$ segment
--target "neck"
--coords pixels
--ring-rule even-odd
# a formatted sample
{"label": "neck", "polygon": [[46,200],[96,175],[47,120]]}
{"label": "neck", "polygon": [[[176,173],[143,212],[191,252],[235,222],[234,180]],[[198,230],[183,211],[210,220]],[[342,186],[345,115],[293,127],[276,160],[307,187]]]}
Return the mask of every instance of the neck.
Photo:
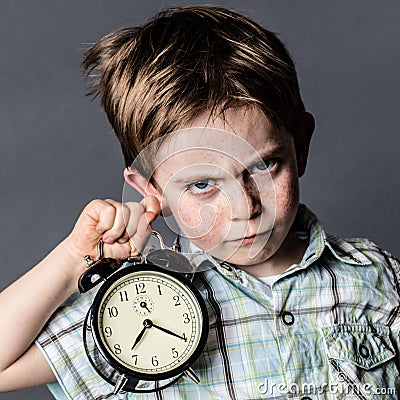
{"label": "neck", "polygon": [[270,258],[264,262],[258,265],[244,266],[240,266],[241,269],[256,277],[260,277],[283,274],[291,265],[300,263],[308,246],[307,242],[291,234],[288,234],[284,241],[275,254]]}

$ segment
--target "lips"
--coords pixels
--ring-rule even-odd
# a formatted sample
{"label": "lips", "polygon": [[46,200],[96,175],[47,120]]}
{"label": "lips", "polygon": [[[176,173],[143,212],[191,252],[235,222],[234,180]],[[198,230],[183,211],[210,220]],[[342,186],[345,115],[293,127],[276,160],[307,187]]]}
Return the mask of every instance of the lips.
{"label": "lips", "polygon": [[269,235],[271,231],[266,231],[261,233],[249,235],[245,237],[237,239],[232,240],[228,240],[228,242],[245,245],[243,244],[250,244],[255,242],[259,240],[267,238],[267,235]]}

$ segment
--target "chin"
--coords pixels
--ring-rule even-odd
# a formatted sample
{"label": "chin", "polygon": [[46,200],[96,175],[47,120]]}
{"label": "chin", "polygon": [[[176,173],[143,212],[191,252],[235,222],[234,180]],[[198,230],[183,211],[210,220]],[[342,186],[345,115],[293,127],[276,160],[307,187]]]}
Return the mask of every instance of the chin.
{"label": "chin", "polygon": [[239,248],[235,253],[228,257],[220,258],[227,262],[239,266],[250,266],[259,264],[265,262],[274,255],[274,250],[269,244],[265,245],[261,248],[257,248],[256,246],[247,246],[244,248]]}

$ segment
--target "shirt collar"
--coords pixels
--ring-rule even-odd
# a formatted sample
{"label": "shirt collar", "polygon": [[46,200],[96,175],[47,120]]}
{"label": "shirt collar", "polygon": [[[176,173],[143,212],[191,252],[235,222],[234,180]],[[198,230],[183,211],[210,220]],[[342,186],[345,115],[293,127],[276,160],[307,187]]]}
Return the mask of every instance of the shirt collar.
{"label": "shirt collar", "polygon": [[309,244],[301,262],[298,267],[303,268],[308,266],[321,257],[326,248],[330,250],[334,257],[343,262],[354,265],[368,265],[372,263],[365,255],[355,248],[352,244],[347,241],[326,233],[321,223],[313,212],[308,207],[303,204],[300,204],[296,218],[291,230],[301,237],[302,234],[308,235]]}
{"label": "shirt collar", "polygon": [[[322,225],[314,213],[304,204],[300,204],[298,210],[294,223],[291,230],[295,234],[300,237],[308,240],[309,244],[300,263],[292,265],[284,274],[297,270],[306,268],[320,258],[327,248],[333,255],[337,259],[348,264],[357,265],[370,265],[371,261],[362,253],[358,250],[349,242],[326,233]],[[204,251],[192,243],[187,238],[182,237],[181,244],[183,252],[198,272],[215,267],[216,267],[222,272],[235,275],[234,268],[214,258]]]}

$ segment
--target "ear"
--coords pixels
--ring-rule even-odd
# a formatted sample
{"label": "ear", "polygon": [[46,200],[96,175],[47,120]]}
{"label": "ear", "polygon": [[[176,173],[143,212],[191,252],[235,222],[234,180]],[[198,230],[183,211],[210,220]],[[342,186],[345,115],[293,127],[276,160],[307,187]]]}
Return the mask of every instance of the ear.
{"label": "ear", "polygon": [[313,116],[309,112],[305,112],[299,131],[295,139],[295,144],[297,160],[298,174],[299,177],[303,176],[305,172],[306,168],[310,144],[311,140],[315,127],[315,121]]}
{"label": "ear", "polygon": [[124,177],[126,182],[140,193],[143,197],[152,196],[156,197],[160,203],[162,211],[162,215],[166,216],[170,214],[171,212],[165,198],[162,194],[162,191],[140,174],[137,170],[127,167],[124,171]]}

